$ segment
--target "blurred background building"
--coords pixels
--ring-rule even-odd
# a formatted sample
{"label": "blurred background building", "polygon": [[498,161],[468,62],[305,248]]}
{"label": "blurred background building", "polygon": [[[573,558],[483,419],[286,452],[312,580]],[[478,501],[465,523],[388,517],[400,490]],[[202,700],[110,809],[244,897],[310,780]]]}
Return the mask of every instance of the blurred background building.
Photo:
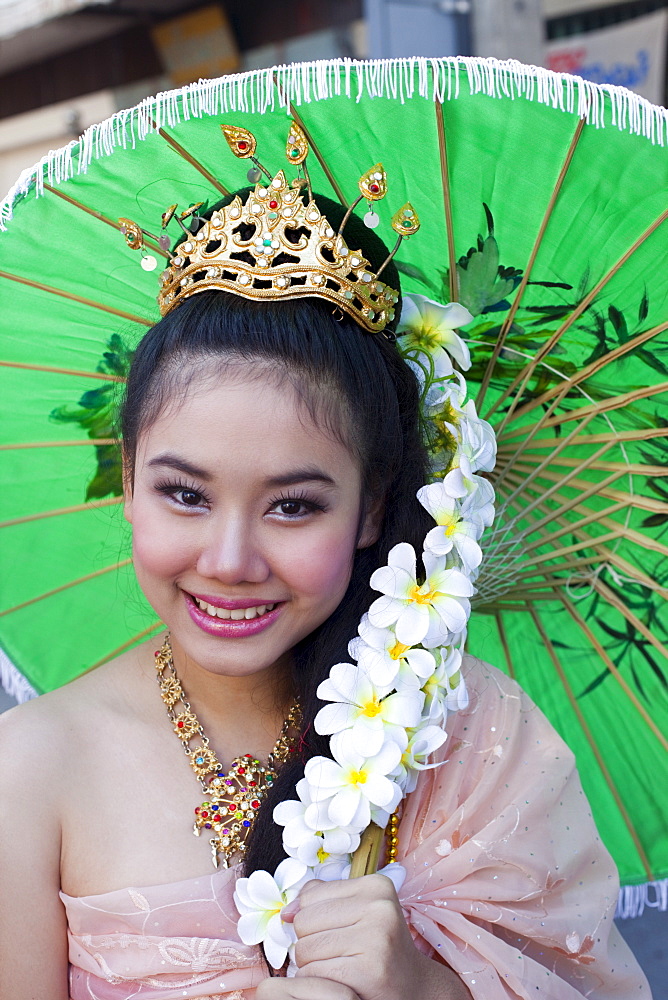
{"label": "blurred background building", "polygon": [[[626,86],[657,104],[666,104],[666,40],[668,32],[668,0],[349,0],[95,0],[0,0],[0,197],[10,188],[20,172],[49,151],[76,139],[86,127],[159,91],[206,77],[303,60],[344,57],[479,55],[513,59],[583,76],[594,81]],[[651,979],[655,1000],[668,1000],[668,913],[650,907],[641,918],[619,922],[621,929]],[[0,712],[9,707],[12,701],[0,690]]]}
{"label": "blurred background building", "polygon": [[71,141],[87,126],[155,92],[205,77],[294,61],[342,56],[354,58],[413,55],[477,55],[511,58],[631,88],[655,103],[665,103],[666,85],[665,56],[668,15],[668,0],[361,0],[193,0],[0,0],[0,189],[5,193],[20,171],[49,150]]}

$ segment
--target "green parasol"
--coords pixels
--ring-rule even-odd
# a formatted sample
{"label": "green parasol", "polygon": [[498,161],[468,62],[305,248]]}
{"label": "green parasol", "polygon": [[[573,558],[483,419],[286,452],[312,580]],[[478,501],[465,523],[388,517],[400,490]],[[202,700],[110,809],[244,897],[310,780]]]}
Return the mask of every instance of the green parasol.
{"label": "green parasol", "polygon": [[[360,174],[381,159],[389,179],[389,197],[374,206],[389,241],[391,215],[410,199],[423,228],[397,255],[405,291],[464,303],[475,318],[464,333],[473,349],[469,386],[479,385],[478,408],[498,432],[497,519],[488,537],[468,649],[514,675],[573,748],[603,838],[620,867],[627,911],[641,904],[648,885],[668,876],[668,827],[665,802],[668,663],[668,486],[668,396],[668,209],[668,113],[626,91],[511,63],[472,59],[410,60],[367,63],[332,62],[286,67],[201,82],[117,114],[23,175],[0,209],[1,376],[3,405],[2,576],[0,587],[0,670],[7,686],[23,697],[64,683],[161,627],[137,590],[129,560],[129,534],[120,507],[120,467],[112,422],[116,398],[136,342],[157,317],[157,274],[143,269],[120,231],[119,218],[130,218],[158,235],[161,215],[171,203],[211,202],[246,183],[247,162],[232,157],[218,125],[242,125],[257,136],[259,158],[275,172],[284,165],[290,116],[301,125],[310,143],[309,172],[315,190],[352,202]],[[148,240],[148,267],[167,254]]]}

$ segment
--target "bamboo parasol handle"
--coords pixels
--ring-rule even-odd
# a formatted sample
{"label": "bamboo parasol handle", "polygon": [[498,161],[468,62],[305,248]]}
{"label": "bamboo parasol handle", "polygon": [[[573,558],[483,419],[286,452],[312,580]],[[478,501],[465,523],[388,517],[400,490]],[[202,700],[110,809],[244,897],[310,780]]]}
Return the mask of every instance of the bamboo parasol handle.
{"label": "bamboo parasol handle", "polygon": [[377,869],[385,832],[384,829],[372,822],[362,834],[359,846],[353,855],[351,869],[350,878],[356,878],[375,873]]}

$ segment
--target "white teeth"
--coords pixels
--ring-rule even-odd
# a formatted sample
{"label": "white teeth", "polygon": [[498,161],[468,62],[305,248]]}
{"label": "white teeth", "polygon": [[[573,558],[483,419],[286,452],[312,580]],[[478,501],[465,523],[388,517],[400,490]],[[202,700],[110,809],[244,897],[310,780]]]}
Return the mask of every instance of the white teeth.
{"label": "white teeth", "polygon": [[231,610],[216,607],[196,597],[195,600],[200,609],[207,612],[210,616],[225,620],[252,620],[274,609],[277,604],[270,604],[253,607]]}

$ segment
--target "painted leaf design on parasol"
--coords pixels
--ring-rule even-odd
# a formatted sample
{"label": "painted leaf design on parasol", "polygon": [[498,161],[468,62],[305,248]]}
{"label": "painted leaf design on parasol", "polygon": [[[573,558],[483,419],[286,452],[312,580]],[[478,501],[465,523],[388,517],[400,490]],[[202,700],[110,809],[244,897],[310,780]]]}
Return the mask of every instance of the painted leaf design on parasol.
{"label": "painted leaf design on parasol", "polygon": [[[91,439],[107,439],[116,437],[119,388],[118,382],[113,381],[87,391],[81,396],[76,407],[62,406],[52,410],[51,418],[57,422],[77,424],[86,431]],[[121,450],[119,443],[95,445],[96,472],[88,484],[85,495],[86,501],[112,496],[121,496],[123,491]],[[108,342],[107,348],[95,371],[123,378],[127,376],[134,352],[129,348],[120,335],[114,334]]]}

